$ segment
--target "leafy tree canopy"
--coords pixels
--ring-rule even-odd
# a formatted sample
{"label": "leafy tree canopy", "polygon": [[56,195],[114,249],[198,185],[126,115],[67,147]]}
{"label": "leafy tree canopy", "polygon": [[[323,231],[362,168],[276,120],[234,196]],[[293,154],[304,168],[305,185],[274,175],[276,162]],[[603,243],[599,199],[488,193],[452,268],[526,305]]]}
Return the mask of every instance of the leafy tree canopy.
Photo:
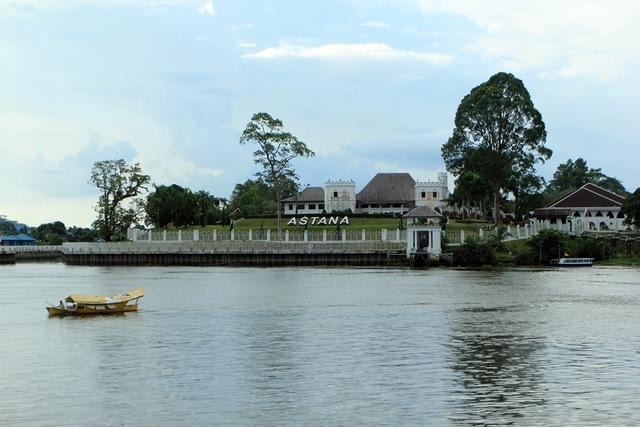
{"label": "leafy tree canopy", "polygon": [[638,188],[629,196],[628,196],[623,205],[622,211],[626,218],[625,222],[630,225],[634,225],[638,228],[640,228],[640,188]]}
{"label": "leafy tree canopy", "polygon": [[[231,197],[230,206],[230,211],[238,209],[245,215],[274,214],[277,208],[277,198],[272,188],[259,178],[258,180],[248,180],[243,183],[236,184]],[[283,191],[282,198],[294,196],[298,191],[298,185],[294,180],[290,179],[282,180],[282,185]]]}
{"label": "leafy tree canopy", "polygon": [[592,183],[618,194],[623,195],[628,194],[622,183],[619,179],[605,175],[600,168],[589,168],[585,159],[579,158],[574,161],[571,159],[564,163],[559,165],[553,175],[553,179],[549,183],[546,192],[549,197],[552,198],[562,193],[574,190],[582,186],[587,183]]}
{"label": "leafy tree canopy", "polygon": [[159,228],[171,225],[178,227],[199,224],[203,226],[223,221],[223,208],[226,203],[225,199],[214,197],[206,191],[202,190],[195,193],[176,184],[167,186],[163,185],[154,186],[154,191],[148,195],[145,210],[147,224],[152,224]]}
{"label": "leafy tree canopy", "polygon": [[[553,152],[545,146],[546,136],[545,126],[540,113],[535,107],[522,81],[507,73],[498,73],[485,82],[473,89],[461,102],[456,113],[453,134],[442,148],[443,158],[448,171],[458,176],[466,170],[473,170],[479,173],[483,179],[491,184],[493,194],[494,216],[496,223],[500,223],[500,205],[501,191],[507,188],[514,166],[531,164],[548,159]],[[475,170],[473,164],[481,166]],[[478,162],[474,158],[483,160]]]}
{"label": "leafy tree canopy", "polygon": [[94,227],[106,241],[110,241],[120,233],[124,233],[129,226],[138,220],[144,210],[144,202],[139,196],[145,191],[150,180],[150,176],[143,174],[139,163],[129,165],[123,159],[109,160],[95,162],[90,175],[89,184],[95,187],[99,190],[98,202],[95,208],[98,216],[94,223]]}

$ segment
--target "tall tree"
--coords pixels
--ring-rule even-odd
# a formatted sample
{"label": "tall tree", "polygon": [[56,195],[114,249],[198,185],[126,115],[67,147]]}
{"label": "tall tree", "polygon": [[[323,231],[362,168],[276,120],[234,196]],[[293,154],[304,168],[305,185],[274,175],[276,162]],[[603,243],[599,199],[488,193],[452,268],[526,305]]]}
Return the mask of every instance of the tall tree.
{"label": "tall tree", "polygon": [[622,208],[622,212],[626,217],[625,223],[629,225],[635,225],[636,229],[640,228],[640,188],[637,188],[631,195],[627,197],[624,203]]}
{"label": "tall tree", "polygon": [[99,161],[94,163],[88,184],[95,186],[100,192],[97,204],[95,208],[98,216],[94,223],[94,227],[106,241],[111,241],[115,235],[124,231],[139,218],[144,210],[144,203],[140,196],[150,181],[150,176],[143,174],[139,162],[129,166],[123,159]]}
{"label": "tall tree", "polygon": [[267,113],[262,112],[254,114],[244,130],[240,140],[240,144],[252,143],[257,145],[257,150],[253,154],[255,163],[261,166],[262,170],[256,173],[258,177],[271,187],[276,197],[277,229],[279,238],[281,233],[281,203],[285,189],[284,183],[288,180],[296,180],[297,176],[291,162],[297,157],[311,157],[316,154],[308,148],[306,144],[290,133],[285,131],[282,121],[271,116]]}
{"label": "tall tree", "polygon": [[545,146],[546,134],[545,126],[541,115],[534,105],[522,81],[507,73],[498,73],[485,82],[471,90],[462,100],[457,110],[455,118],[455,127],[452,135],[441,149],[447,170],[458,176],[465,168],[465,161],[474,153],[479,154],[483,160],[482,174],[491,184],[493,192],[494,218],[496,224],[501,223],[500,204],[501,190],[505,188],[511,172],[511,166],[526,156],[534,156],[535,161],[543,161],[551,157],[552,151]]}

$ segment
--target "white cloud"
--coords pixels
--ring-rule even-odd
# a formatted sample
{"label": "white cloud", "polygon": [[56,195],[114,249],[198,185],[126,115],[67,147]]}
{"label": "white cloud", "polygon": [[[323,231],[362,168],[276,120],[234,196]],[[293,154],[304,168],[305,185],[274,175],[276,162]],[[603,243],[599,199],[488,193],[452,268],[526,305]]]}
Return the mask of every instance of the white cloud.
{"label": "white cloud", "polygon": [[213,4],[212,0],[208,0],[207,2],[198,8],[198,12],[201,14],[205,15],[214,16],[216,15],[216,10]]}
{"label": "white cloud", "polygon": [[447,64],[452,61],[453,57],[447,54],[396,49],[384,43],[362,43],[350,44],[346,43],[330,44],[314,47],[285,43],[281,43],[280,46],[268,48],[255,53],[246,54],[245,57],[256,59],[298,58],[311,59],[346,60],[354,59],[379,60],[377,61],[408,59],[417,60],[439,65]]}
{"label": "white cloud", "polygon": [[250,42],[244,42],[238,44],[239,47],[245,49],[255,48],[257,45],[256,43]]}
{"label": "white cloud", "polygon": [[361,26],[365,27],[381,29],[386,29],[390,28],[390,25],[384,22],[380,21],[369,21],[361,23]]}
{"label": "white cloud", "polygon": [[501,0],[460,0],[456,1],[442,0],[418,0],[424,13],[447,12],[463,16],[477,24],[483,33],[469,41],[466,47],[470,52],[476,52],[495,61],[499,66],[514,71],[532,71],[543,77],[552,78],[561,77],[590,76],[605,80],[614,78],[622,72],[636,68],[640,46],[637,42],[640,38],[640,2],[605,2],[598,0],[523,0],[519,1]]}

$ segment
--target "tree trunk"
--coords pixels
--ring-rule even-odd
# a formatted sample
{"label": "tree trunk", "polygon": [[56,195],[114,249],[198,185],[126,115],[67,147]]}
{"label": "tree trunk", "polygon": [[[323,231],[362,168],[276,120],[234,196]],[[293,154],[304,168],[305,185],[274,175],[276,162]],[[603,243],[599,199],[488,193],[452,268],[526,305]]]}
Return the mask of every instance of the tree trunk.
{"label": "tree trunk", "polygon": [[500,188],[496,185],[498,184],[494,184],[494,221],[496,226],[500,225],[501,221],[500,208]]}
{"label": "tree trunk", "polygon": [[280,185],[276,184],[276,188],[277,208],[277,232],[278,240],[282,240],[281,235],[281,199],[282,197],[280,189],[279,191],[279,186]]}

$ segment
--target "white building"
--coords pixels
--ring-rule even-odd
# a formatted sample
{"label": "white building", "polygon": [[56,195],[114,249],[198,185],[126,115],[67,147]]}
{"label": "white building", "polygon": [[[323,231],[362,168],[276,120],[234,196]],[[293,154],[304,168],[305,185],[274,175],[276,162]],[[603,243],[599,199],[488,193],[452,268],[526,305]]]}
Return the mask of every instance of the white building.
{"label": "white building", "polygon": [[354,180],[339,180],[335,181],[329,180],[324,183],[324,204],[326,212],[330,213],[335,212],[356,212],[356,194],[355,190],[356,186]]}
{"label": "white building", "polygon": [[617,194],[591,183],[587,183],[578,189],[556,200],[545,207],[534,211],[534,218],[541,220],[548,220],[552,228],[578,235],[584,231],[623,231],[629,227],[624,223],[625,217],[621,211],[625,198]]}
{"label": "white building", "polygon": [[324,187],[307,187],[296,196],[282,200],[282,210],[285,215],[333,213],[344,212],[376,214],[404,214],[418,206],[427,206],[435,210],[442,210],[446,203],[449,193],[446,173],[439,173],[437,181],[422,181],[416,182],[409,173],[378,173],[364,186],[360,192],[356,193],[356,183],[352,180],[329,180],[325,182]]}
{"label": "white building", "polygon": [[416,206],[427,206],[434,210],[436,209],[443,210],[446,204],[445,200],[449,197],[448,182],[447,172],[442,172],[438,174],[438,179],[435,181],[417,181],[415,185],[415,193],[414,197]]}
{"label": "white building", "polygon": [[407,256],[411,257],[412,254],[421,253],[437,256],[441,254],[441,234],[442,236],[440,221],[442,216],[438,213],[428,206],[418,206],[403,216],[407,218]]}
{"label": "white building", "polygon": [[322,187],[307,187],[296,196],[287,198],[282,200],[283,209],[284,215],[307,214],[320,214],[325,212],[325,194]]}

